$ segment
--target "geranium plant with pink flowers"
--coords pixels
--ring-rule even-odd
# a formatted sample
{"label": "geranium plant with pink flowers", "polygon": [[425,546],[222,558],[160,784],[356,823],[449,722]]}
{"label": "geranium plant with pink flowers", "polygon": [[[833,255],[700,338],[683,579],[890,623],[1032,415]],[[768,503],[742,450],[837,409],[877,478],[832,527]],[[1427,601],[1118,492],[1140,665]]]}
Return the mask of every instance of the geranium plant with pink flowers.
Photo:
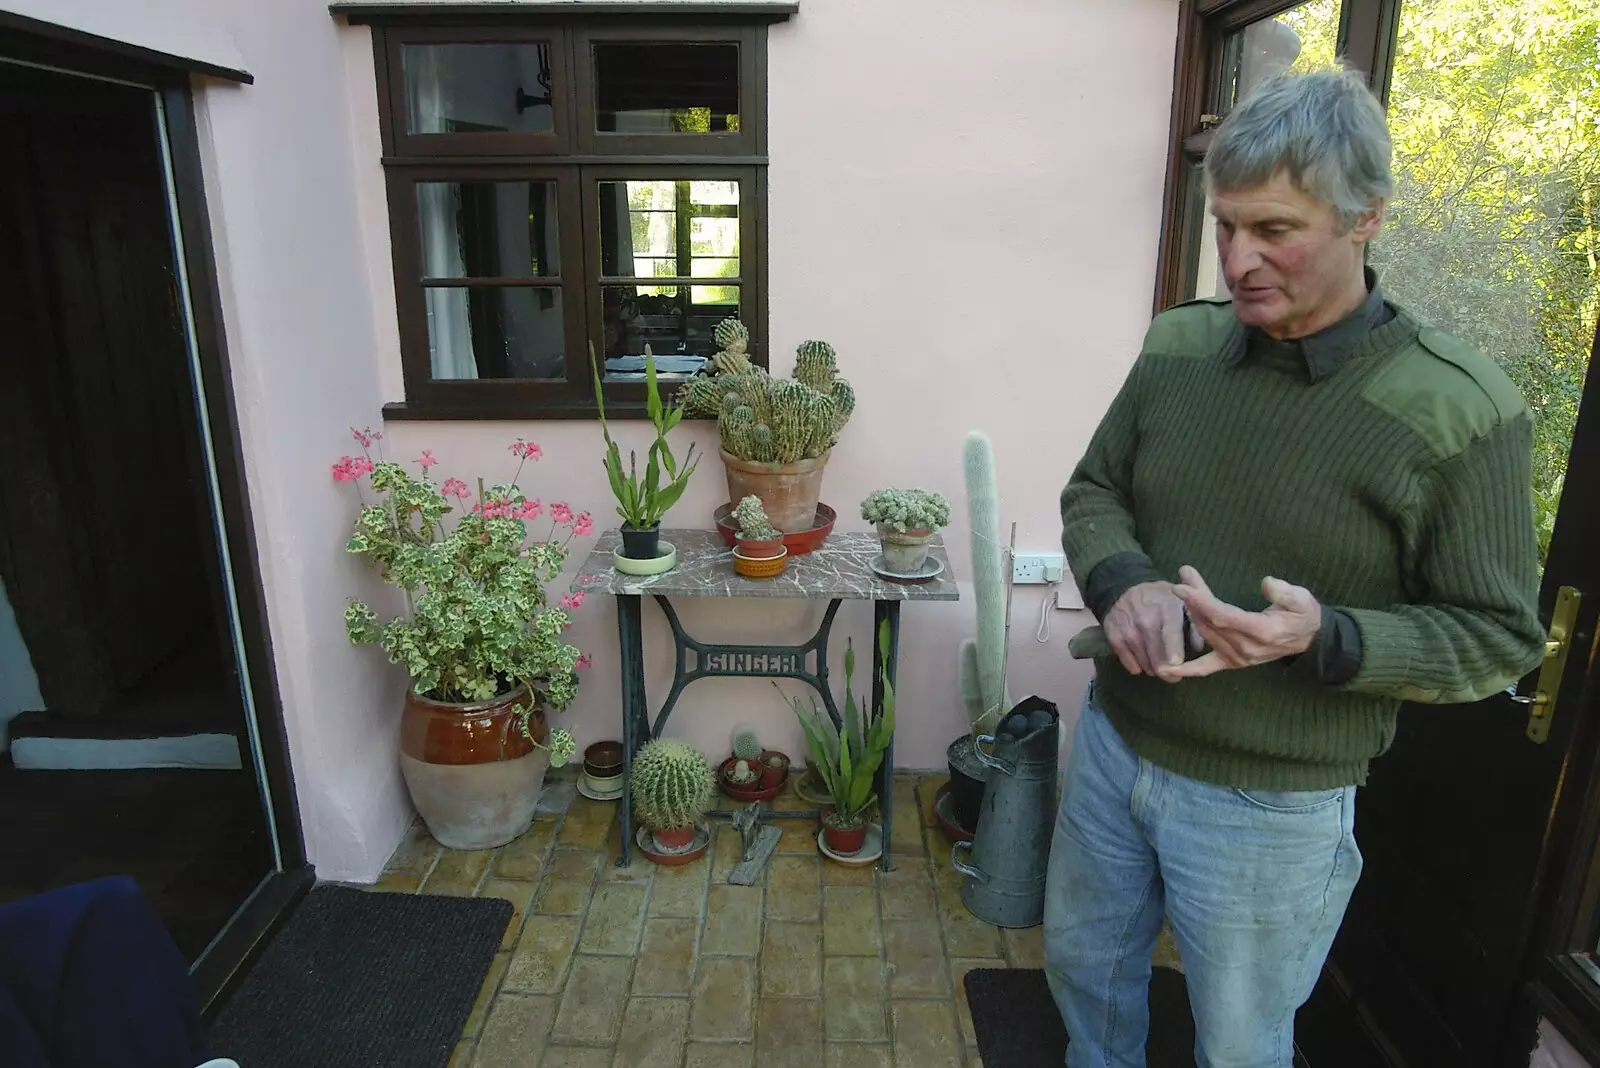
{"label": "geranium plant with pink flowers", "polygon": [[[452,477],[436,483],[432,471],[439,461],[427,450],[414,462],[420,473],[414,477],[404,465],[373,456],[381,435],[367,429],[352,431],[362,454],[343,457],[333,467],[334,479],[355,484],[363,502],[346,550],[366,558],[386,581],[405,590],[409,611],[385,622],[366,602],[351,600],[344,617],[351,644],[378,644],[393,662],[406,668],[417,695],[441,702],[484,702],[524,686],[535,699],[518,710],[524,733],[531,738],[528,722],[536,704],[554,712],[565,708],[577,693],[578,671],[590,661],[563,638],[584,595],[568,593],[551,605],[545,587],[561,574],[571,539],[593,531],[590,513],[528,497],[517,483],[525,466],[543,456],[539,445],[519,439],[509,449],[519,463],[511,481],[486,488]],[[564,763],[575,747],[569,732],[552,728],[548,744],[554,766]]]}

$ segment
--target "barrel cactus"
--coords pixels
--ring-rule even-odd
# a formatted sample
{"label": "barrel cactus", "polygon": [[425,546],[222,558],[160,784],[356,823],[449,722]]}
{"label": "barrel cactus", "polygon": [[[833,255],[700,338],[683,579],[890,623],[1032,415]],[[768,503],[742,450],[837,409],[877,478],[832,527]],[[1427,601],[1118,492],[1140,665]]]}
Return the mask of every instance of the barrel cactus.
{"label": "barrel cactus", "polygon": [[775,378],[751,362],[746,353],[749,337],[746,327],[734,318],[718,323],[713,335],[719,349],[708,372],[695,376],[681,390],[677,399],[690,418],[717,418],[721,447],[730,455],[750,462],[785,465],[822,456],[834,445],[855,407],[855,394],[849,383],[838,377],[836,355],[831,345],[821,341],[807,341],[798,346],[794,373],[790,379]]}
{"label": "barrel cactus", "polygon": [[752,762],[759,760],[763,751],[763,747],[756,732],[748,727],[742,727],[734,731],[732,742],[733,755],[741,760]]}
{"label": "barrel cactus", "polygon": [[651,741],[642,747],[634,760],[631,774],[633,802],[636,814],[641,823],[652,831],[671,830],[695,825],[711,805],[716,782],[706,757],[693,746],[679,739],[664,738]]}

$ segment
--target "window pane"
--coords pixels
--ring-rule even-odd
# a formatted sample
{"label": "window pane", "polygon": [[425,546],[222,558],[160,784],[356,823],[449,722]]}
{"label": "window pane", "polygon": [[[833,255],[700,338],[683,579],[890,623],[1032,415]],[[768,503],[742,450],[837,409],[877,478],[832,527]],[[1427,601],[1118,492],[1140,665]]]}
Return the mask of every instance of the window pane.
{"label": "window pane", "polygon": [[416,185],[423,257],[422,272],[426,278],[502,277],[552,277],[560,274],[556,184],[545,181],[511,182],[420,182]]}
{"label": "window pane", "polygon": [[739,46],[735,43],[645,43],[617,42],[596,44],[593,49],[596,90],[596,122],[598,131],[632,134],[717,133],[739,130],[738,95]]}
{"label": "window pane", "polygon": [[702,368],[717,349],[713,339],[714,326],[724,318],[740,316],[740,286],[622,286],[602,285],[602,305],[607,379],[628,379],[642,376],[644,346],[648,344],[656,360],[658,374],[664,377],[684,377]]}
{"label": "window pane", "polygon": [[1232,70],[1226,72],[1225,81],[1233,90],[1231,100],[1224,102],[1227,107],[1241,100],[1261,81],[1276,74],[1330,65],[1334,61],[1339,15],[1337,0],[1309,0],[1271,18],[1254,22],[1232,35],[1225,53],[1236,58]]}
{"label": "window pane", "polygon": [[1535,0],[1508,0],[1490,5],[1403,3],[1389,106],[1395,186],[1387,217],[1368,254],[1390,298],[1477,347],[1499,363],[1518,386],[1534,415],[1533,492],[1541,558],[1548,548],[1600,310],[1600,172],[1592,132],[1600,128],[1600,93],[1596,89],[1595,41],[1600,37],[1600,9],[1592,4],[1573,6],[1568,17],[1554,18]]}
{"label": "window pane", "polygon": [[740,182],[732,181],[672,180],[599,182],[601,271],[603,277],[738,277],[740,268],[739,225]]}
{"label": "window pane", "polygon": [[410,44],[402,47],[409,134],[434,134],[484,132],[553,133],[552,88],[552,80],[550,44],[529,42],[510,44]]}
{"label": "window pane", "polygon": [[560,287],[477,287],[429,287],[425,289],[432,377],[436,379],[530,379],[559,380],[565,378],[565,340]]}

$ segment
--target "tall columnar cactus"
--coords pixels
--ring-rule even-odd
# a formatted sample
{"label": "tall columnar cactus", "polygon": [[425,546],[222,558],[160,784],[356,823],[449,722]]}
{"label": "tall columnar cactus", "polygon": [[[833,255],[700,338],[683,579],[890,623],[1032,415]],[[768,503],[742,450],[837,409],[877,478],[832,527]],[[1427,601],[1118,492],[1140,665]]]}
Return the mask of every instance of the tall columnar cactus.
{"label": "tall columnar cactus", "polygon": [[715,785],[714,775],[706,758],[697,748],[679,739],[663,738],[651,741],[643,746],[634,760],[631,773],[633,804],[637,815],[642,824],[653,831],[665,831],[694,825],[711,806]]}
{"label": "tall columnar cactus", "polygon": [[798,347],[794,375],[788,379],[777,379],[747,359],[748,330],[735,319],[727,319],[716,327],[713,335],[720,349],[712,361],[713,373],[699,375],[688,382],[677,398],[689,417],[717,418],[721,445],[731,455],[748,461],[784,465],[821,456],[833,446],[855,407],[855,394],[849,383],[838,377],[835,351],[824,341],[806,341]]}
{"label": "tall columnar cactus", "polygon": [[962,454],[971,532],[971,552],[974,588],[977,604],[977,636],[961,646],[958,674],[960,689],[974,733],[993,728],[1012,703],[1004,689],[1005,594],[1006,553],[1000,540],[998,495],[992,446],[987,436],[976,430],[967,436]]}
{"label": "tall columnar cactus", "polygon": [[742,727],[734,731],[732,738],[732,752],[737,759],[753,762],[759,760],[763,751],[763,747],[755,731],[748,727]]}

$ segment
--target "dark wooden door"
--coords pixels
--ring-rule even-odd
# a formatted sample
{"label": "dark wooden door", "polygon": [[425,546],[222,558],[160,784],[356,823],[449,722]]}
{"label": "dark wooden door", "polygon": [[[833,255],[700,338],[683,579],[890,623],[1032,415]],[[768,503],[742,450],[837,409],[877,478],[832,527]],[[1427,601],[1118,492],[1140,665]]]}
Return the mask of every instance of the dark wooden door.
{"label": "dark wooden door", "polygon": [[[1586,678],[1594,668],[1596,618],[1600,611],[1600,342],[1599,337],[1586,380],[1543,580],[1541,607],[1546,626],[1563,588],[1582,597],[1545,742],[1529,739],[1530,706],[1503,694],[1470,706],[1405,706],[1392,750],[1373,764],[1369,782],[1358,794],[1356,834],[1367,864],[1319,987],[1297,1023],[1297,1042],[1312,1068],[1388,1063],[1409,1066],[1525,1065],[1534,1040],[1532,1015],[1520,1000],[1522,983],[1530,975],[1530,934],[1544,886],[1566,858],[1551,855],[1547,842],[1566,767],[1578,755],[1571,750],[1575,728],[1600,712]],[[1540,674],[1524,679],[1518,693],[1534,695]]]}

